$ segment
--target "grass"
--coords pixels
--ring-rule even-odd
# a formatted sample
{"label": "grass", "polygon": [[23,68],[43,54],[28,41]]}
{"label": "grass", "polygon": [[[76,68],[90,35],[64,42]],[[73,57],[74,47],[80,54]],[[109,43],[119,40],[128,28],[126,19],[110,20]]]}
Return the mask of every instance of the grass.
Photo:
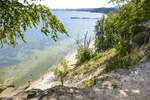
{"label": "grass", "polygon": [[104,63],[109,59],[115,56],[116,54],[115,49],[111,49],[111,50],[101,53],[98,54],[93,58],[89,61],[85,63],[80,67],[78,68],[74,71],[74,75],[73,76],[81,74],[85,74],[95,69]]}
{"label": "grass", "polygon": [[[79,83],[77,86],[77,87],[82,88],[86,88],[90,87],[94,84],[94,80],[98,77],[102,75],[106,74],[111,71],[118,69],[127,68],[129,66],[135,65],[136,64],[144,57],[145,53],[145,51],[148,46],[147,45],[140,48],[137,48],[133,49],[130,53],[125,55],[126,56],[121,56],[117,54],[115,49],[114,48],[107,51],[106,52],[96,53],[94,57],[88,61],[84,63],[84,64],[73,69],[70,74],[66,77],[66,80],[71,79],[76,76],[77,78],[80,74],[81,75],[75,83]],[[116,84],[112,84],[112,85],[114,88],[117,87]],[[104,78],[104,81],[107,80],[107,76],[105,80]],[[101,67],[103,68],[100,68]]]}
{"label": "grass", "polygon": [[[98,73],[98,74],[94,74],[92,78],[88,80],[83,81],[82,84],[80,84],[79,88],[88,88],[94,85],[95,83],[95,79],[100,75],[104,74],[103,71],[103,70]],[[107,76],[104,76],[100,78],[101,82],[108,81],[110,81],[110,77],[106,75]],[[99,74],[100,72],[102,74]],[[114,84],[112,83],[111,81],[112,85]]]}
{"label": "grass", "polygon": [[139,49],[135,48],[137,49],[133,49],[130,54],[126,54],[128,55],[122,57],[118,55],[115,56],[108,60],[108,63],[107,61],[105,71],[106,73],[109,72],[113,70],[125,68],[129,66],[131,66],[137,64],[144,56],[144,50]]}
{"label": "grass", "polygon": [[[122,58],[121,59],[118,55],[114,56],[107,61],[105,62],[107,63],[105,68],[98,72],[95,72],[93,73],[91,78],[89,80],[89,76],[88,75],[85,79],[84,77],[85,82],[84,80],[81,85],[80,84],[79,88],[86,88],[90,87],[95,83],[93,83],[96,78],[109,72],[117,69],[129,67],[128,66],[134,65],[143,57],[143,53],[142,51],[139,53],[138,51],[134,50],[131,52],[133,53]],[[110,81],[109,78],[110,77],[105,76],[107,77],[104,77],[100,80],[103,81],[108,81],[106,80]],[[112,87],[115,88],[119,87],[114,83],[112,83]],[[87,69],[84,69],[84,71],[87,71]],[[138,52],[139,54],[137,54]]]}
{"label": "grass", "polygon": [[[104,73],[103,68],[102,66],[105,65],[106,61],[107,63],[107,60],[115,56],[116,54],[116,50],[114,49],[112,49],[105,52],[99,53],[98,53],[90,60],[89,61],[85,63],[81,66],[76,67],[69,72],[71,73],[67,75],[65,79],[66,80],[68,80],[74,78],[76,76],[82,75],[81,76],[83,77],[79,77],[77,81],[79,82],[82,81],[81,84],[82,82],[87,83],[85,81],[89,82],[88,81],[90,80],[90,77],[91,77],[93,80],[96,76],[97,77],[103,74]],[[86,84],[84,85],[88,86]],[[96,69],[99,68],[101,69]],[[89,74],[90,76],[89,78]]]}
{"label": "grass", "polygon": [[88,88],[92,86],[93,86],[94,82],[94,79],[92,79],[90,80],[85,81],[82,83],[83,84],[78,87],[80,88]]}

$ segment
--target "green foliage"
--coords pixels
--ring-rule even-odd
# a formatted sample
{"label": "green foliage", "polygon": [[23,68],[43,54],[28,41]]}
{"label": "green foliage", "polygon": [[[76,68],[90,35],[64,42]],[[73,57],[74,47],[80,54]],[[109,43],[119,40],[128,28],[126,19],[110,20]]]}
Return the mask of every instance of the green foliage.
{"label": "green foliage", "polygon": [[74,72],[72,76],[73,77],[80,74],[84,74],[90,72],[94,70],[98,67],[106,63],[108,59],[109,59],[115,56],[116,54],[116,50],[114,49],[109,49],[111,50],[99,53],[98,52],[95,54],[94,54],[93,58],[92,58],[87,62],[83,63],[82,66],[80,66],[76,67],[73,71]]}
{"label": "green foliage", "polygon": [[150,6],[150,1],[148,0],[140,0],[140,4],[139,2],[138,7],[136,13],[137,17],[137,21],[140,22],[146,21],[150,19],[150,8],[149,4]]}
{"label": "green foliage", "polygon": [[77,66],[78,66],[84,63],[85,62],[90,60],[93,56],[93,52],[91,48],[87,47],[79,47],[77,51],[76,60],[77,58]]}
{"label": "green foliage", "polygon": [[134,38],[138,36],[142,36],[142,33],[146,28],[140,24],[145,21],[150,20],[150,0],[111,0],[111,1],[116,3],[125,2],[124,5],[121,6],[117,13],[110,12],[105,19],[103,16],[102,20],[97,21],[97,23],[95,27],[96,36],[95,37],[95,46],[97,49],[97,51],[104,51],[109,49],[113,47],[115,48],[117,52],[117,56],[114,57],[109,60],[108,60],[105,71],[107,72],[111,71],[115,69],[121,68],[125,68],[128,66],[136,64],[141,58],[142,56],[142,54],[140,54],[132,50],[135,49],[130,47],[134,47]]}
{"label": "green foliage", "polygon": [[110,12],[107,16],[107,17],[106,19],[103,15],[103,18],[100,20],[98,20],[96,25],[95,28],[96,35],[95,36],[95,46],[97,49],[97,51],[104,51],[113,47],[113,46],[116,42],[114,38],[113,39],[113,34],[116,30],[115,29],[115,25],[114,27],[115,19],[114,21],[115,17],[115,14],[112,12]]}
{"label": "green foliage", "polygon": [[95,46],[97,49],[97,51],[104,51],[111,48],[116,48],[116,49],[120,55],[124,55],[131,50],[129,50],[130,48],[129,41],[131,41],[133,37],[132,37],[134,33],[140,32],[144,30],[145,28],[141,26],[137,25],[140,24],[142,22],[150,19],[150,6],[147,4],[150,4],[150,1],[148,0],[138,0],[138,4],[136,0],[126,1],[128,0],[113,0],[111,1],[120,2],[124,1],[128,2],[121,6],[117,13],[110,12],[105,19],[103,16],[102,20],[98,20],[96,25],[95,28],[96,35],[95,38]]}
{"label": "green foliage", "polygon": [[88,80],[82,83],[82,85],[80,85],[80,88],[88,88],[92,86],[93,86],[94,82],[94,80],[92,79],[90,80]]}
{"label": "green foliage", "polygon": [[107,48],[106,43],[107,43],[105,39],[107,39],[105,37],[104,24],[105,17],[103,16],[102,20],[98,20],[96,25],[95,28],[96,35],[95,36],[95,46],[97,49],[97,51],[106,50]]}
{"label": "green foliage", "polygon": [[106,64],[105,72],[109,72],[113,70],[118,69],[126,68],[126,67],[134,65],[138,63],[144,55],[144,52],[141,50],[133,49],[135,50],[131,50],[133,51],[129,53],[131,54],[127,54],[123,56],[117,55],[108,60],[108,62]]}
{"label": "green foliage", "polygon": [[125,3],[132,2],[136,4],[137,5],[138,5],[140,1],[144,1],[142,0],[110,0],[109,3],[112,3],[120,5],[122,2],[122,4]]}
{"label": "green foliage", "polygon": [[126,58],[125,57],[115,56],[114,58],[110,59],[107,63],[105,70],[107,72],[109,72],[116,69],[122,68],[126,68],[128,66],[133,65],[131,64],[132,60],[130,57],[130,56]]}
{"label": "green foliage", "polygon": [[128,1],[130,0],[110,0],[109,3],[123,3]]}
{"label": "green foliage", "polygon": [[58,60],[60,64],[60,65],[54,67],[52,70],[54,73],[60,80],[63,86],[64,82],[64,79],[67,74],[68,73],[70,69],[69,68],[68,61],[62,58],[59,58]]}
{"label": "green foliage", "polygon": [[81,40],[77,40],[77,43],[78,47],[76,57],[77,61],[76,65],[77,63],[77,67],[78,66],[84,63],[92,58],[94,54],[94,51],[88,46],[90,46],[91,38],[89,37],[88,39],[88,33],[86,33],[85,35],[84,33],[84,37],[83,40],[79,41]]}
{"label": "green foliage", "polygon": [[116,37],[115,37],[118,42],[118,43],[115,44],[115,46],[117,53],[121,56],[125,56],[129,51],[130,46],[129,45],[129,41],[124,38],[123,38],[119,35],[120,36],[116,35]]}
{"label": "green foliage", "polygon": [[130,31],[132,31],[130,33],[132,34],[136,34],[142,32],[146,29],[145,26],[136,25],[132,26],[132,27]]}
{"label": "green foliage", "polygon": [[26,42],[24,36],[23,32],[24,32],[29,28],[30,28],[34,27],[38,29],[38,25],[41,21],[43,25],[42,29],[41,27],[41,32],[45,34],[47,37],[50,33],[51,34],[51,38],[55,40],[58,38],[57,32],[68,34],[63,24],[59,21],[55,15],[52,15],[52,14],[49,8],[43,5],[38,4],[38,5],[35,4],[30,2],[30,3],[26,0],[24,0],[24,3],[20,3],[19,0],[0,0],[0,43],[3,47],[3,44],[7,44],[13,46],[17,45],[16,38],[20,38],[25,42]]}

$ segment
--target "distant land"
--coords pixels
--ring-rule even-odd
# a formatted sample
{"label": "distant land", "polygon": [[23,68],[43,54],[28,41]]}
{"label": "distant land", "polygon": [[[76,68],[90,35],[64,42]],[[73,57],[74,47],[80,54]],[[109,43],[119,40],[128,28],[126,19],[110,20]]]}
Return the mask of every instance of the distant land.
{"label": "distant land", "polygon": [[101,7],[103,8],[86,8],[72,9],[52,9],[52,11],[82,11],[87,12],[100,13],[106,13],[106,14],[110,12],[110,11],[117,12],[118,8],[117,7],[113,7],[109,8]]}
{"label": "distant land", "polygon": [[72,19],[99,19],[101,18],[97,18],[85,17],[69,17]]}

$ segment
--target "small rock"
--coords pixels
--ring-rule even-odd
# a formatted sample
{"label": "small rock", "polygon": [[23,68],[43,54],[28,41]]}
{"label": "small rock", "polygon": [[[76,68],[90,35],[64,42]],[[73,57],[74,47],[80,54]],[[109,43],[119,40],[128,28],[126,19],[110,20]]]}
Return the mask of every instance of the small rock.
{"label": "small rock", "polygon": [[30,92],[27,96],[27,99],[34,98],[34,97],[36,94],[35,90],[34,92]]}
{"label": "small rock", "polygon": [[0,93],[4,91],[6,88],[0,88]]}

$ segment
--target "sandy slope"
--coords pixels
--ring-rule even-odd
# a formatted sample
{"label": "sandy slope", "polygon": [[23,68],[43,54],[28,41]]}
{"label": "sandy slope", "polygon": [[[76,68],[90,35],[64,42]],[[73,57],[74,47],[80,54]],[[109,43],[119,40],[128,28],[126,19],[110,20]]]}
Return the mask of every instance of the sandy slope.
{"label": "sandy slope", "polygon": [[[51,71],[47,73],[38,80],[34,82],[32,82],[30,86],[27,90],[34,88],[35,89],[39,89],[43,90],[53,87],[57,85],[60,85],[60,82],[55,80],[57,79],[56,78],[53,72]],[[68,60],[70,69],[74,68],[74,66],[76,63],[76,57],[75,59],[77,52],[77,50],[76,50],[73,52],[68,54],[68,55],[64,58]],[[94,42],[91,42],[90,46],[88,47],[93,48],[94,48]]]}
{"label": "sandy slope", "polygon": [[[53,72],[51,71],[47,73],[38,80],[34,82],[32,82],[30,86],[27,90],[34,88],[35,89],[39,89],[43,90],[53,87],[57,85],[60,85],[60,82],[56,81],[56,78]],[[74,65],[76,62],[75,56],[76,54],[76,50],[75,52],[68,54],[65,58],[68,60],[70,69],[72,69]]]}

